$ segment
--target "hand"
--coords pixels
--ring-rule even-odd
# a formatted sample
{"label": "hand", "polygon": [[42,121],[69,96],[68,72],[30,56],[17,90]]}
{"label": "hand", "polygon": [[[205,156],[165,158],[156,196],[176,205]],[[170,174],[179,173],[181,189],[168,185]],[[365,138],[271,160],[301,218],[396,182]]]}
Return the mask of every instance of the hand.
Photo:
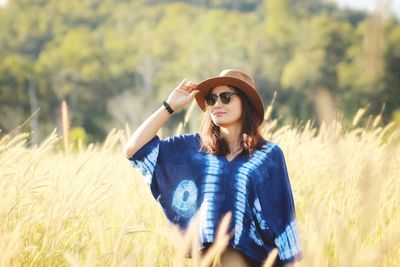
{"label": "hand", "polygon": [[185,79],[172,91],[167,100],[167,102],[175,112],[176,112],[187,105],[187,104],[191,102],[195,96],[199,91],[200,90],[195,90],[197,86],[196,84],[192,82]]}

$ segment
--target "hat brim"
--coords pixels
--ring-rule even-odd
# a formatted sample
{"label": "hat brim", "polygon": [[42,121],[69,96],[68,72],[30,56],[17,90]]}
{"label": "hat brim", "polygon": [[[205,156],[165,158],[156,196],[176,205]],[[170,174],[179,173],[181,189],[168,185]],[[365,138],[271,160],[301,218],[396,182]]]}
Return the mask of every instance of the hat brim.
{"label": "hat brim", "polygon": [[205,80],[199,83],[195,89],[200,91],[196,96],[196,101],[201,110],[205,112],[206,108],[205,97],[214,87],[222,85],[230,85],[236,87],[241,90],[245,94],[246,94],[254,108],[257,114],[258,122],[259,120],[259,126],[263,122],[264,118],[264,109],[262,100],[256,89],[251,86],[245,82],[241,80],[234,77],[221,77],[213,77]]}

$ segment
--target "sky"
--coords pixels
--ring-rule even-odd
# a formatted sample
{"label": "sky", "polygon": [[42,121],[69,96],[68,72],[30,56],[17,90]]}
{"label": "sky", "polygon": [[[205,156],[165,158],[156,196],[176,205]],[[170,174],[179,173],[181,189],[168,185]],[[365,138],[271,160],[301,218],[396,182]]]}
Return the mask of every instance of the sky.
{"label": "sky", "polygon": [[336,3],[341,7],[351,7],[357,9],[372,11],[378,6],[379,6],[385,3],[390,3],[390,9],[395,12],[398,18],[400,18],[400,0],[335,0]]}
{"label": "sky", "polygon": [[[397,15],[398,18],[400,18],[400,0],[331,0],[336,2],[339,6],[344,7],[351,7],[357,9],[373,11],[378,5],[382,3],[391,2],[390,9],[394,11]],[[0,6],[4,5],[7,1],[8,0],[0,0]]]}

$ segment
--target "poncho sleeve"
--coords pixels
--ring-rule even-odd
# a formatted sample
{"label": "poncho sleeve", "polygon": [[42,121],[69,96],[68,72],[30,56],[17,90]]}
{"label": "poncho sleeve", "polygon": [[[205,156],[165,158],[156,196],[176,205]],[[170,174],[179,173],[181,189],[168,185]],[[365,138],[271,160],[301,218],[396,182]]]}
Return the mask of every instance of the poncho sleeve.
{"label": "poncho sleeve", "polygon": [[[182,214],[189,218],[198,203],[198,186],[197,181],[200,177],[195,170],[199,169],[192,159],[198,156],[198,134],[185,134],[183,135],[172,136],[162,140],[157,135],[129,158],[131,165],[136,169],[140,171],[145,181],[149,187],[154,198],[160,203],[169,219],[173,222],[179,221],[179,213],[184,213]],[[187,196],[186,191],[190,193],[190,197]]]}
{"label": "poncho sleeve", "polygon": [[[258,197],[261,209],[261,215],[268,226],[273,233],[274,242],[279,251],[279,258],[282,263],[288,263],[296,261],[302,258],[301,247],[296,226],[295,209],[292,193],[285,161],[284,155],[282,151],[275,143],[268,155],[269,160],[267,162],[263,173],[256,183],[256,196]],[[267,232],[266,235],[270,235],[270,232]]]}
{"label": "poncho sleeve", "polygon": [[128,159],[131,164],[135,169],[139,170],[143,177],[146,183],[150,188],[152,195],[157,199],[159,195],[159,188],[157,182],[155,178],[155,171],[157,164],[157,162],[159,155],[160,146],[163,146],[162,142],[158,136],[156,136],[153,138],[134,154]]}

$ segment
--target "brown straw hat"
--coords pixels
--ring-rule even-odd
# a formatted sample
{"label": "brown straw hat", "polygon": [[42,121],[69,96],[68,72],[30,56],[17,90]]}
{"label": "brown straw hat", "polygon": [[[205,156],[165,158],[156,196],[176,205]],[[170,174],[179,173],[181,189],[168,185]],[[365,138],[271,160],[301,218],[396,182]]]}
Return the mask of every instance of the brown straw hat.
{"label": "brown straw hat", "polygon": [[214,87],[222,85],[230,85],[235,87],[241,90],[248,97],[256,112],[259,121],[259,125],[263,122],[264,118],[264,109],[262,100],[256,89],[255,83],[253,79],[242,71],[233,69],[227,69],[220,72],[219,76],[210,78],[200,82],[195,89],[200,91],[195,97],[198,105],[204,112],[206,109],[205,97]]}

